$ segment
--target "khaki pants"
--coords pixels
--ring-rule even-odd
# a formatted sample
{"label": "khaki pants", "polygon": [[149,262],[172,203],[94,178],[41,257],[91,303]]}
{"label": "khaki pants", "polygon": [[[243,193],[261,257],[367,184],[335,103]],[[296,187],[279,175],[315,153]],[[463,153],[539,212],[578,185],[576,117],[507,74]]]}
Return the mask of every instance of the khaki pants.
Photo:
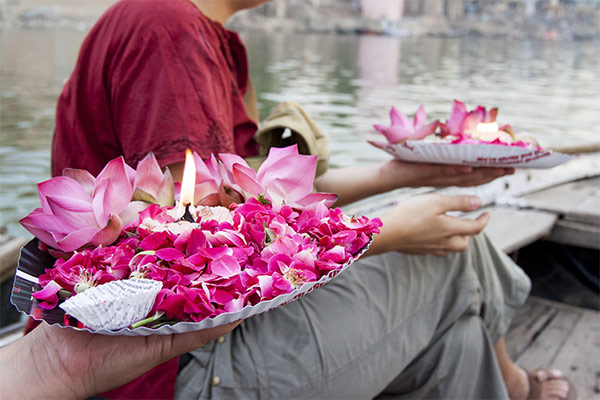
{"label": "khaki pants", "polygon": [[328,399],[362,399],[378,397],[407,398],[507,398],[492,347],[506,331],[515,311],[526,299],[530,286],[529,278],[507,256],[494,248],[485,236],[473,237],[468,250],[445,257],[425,256],[410,256],[394,252],[362,259],[325,286],[290,304],[246,320],[221,343],[215,342],[193,352],[193,359],[179,374],[175,397],[185,399],[199,398]]}

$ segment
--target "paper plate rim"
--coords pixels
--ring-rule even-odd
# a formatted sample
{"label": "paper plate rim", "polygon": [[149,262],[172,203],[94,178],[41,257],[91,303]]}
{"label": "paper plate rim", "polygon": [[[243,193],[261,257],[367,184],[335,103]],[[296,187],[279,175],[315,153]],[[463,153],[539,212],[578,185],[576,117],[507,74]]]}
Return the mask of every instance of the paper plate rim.
{"label": "paper plate rim", "polygon": [[[423,140],[408,140],[401,143],[395,144],[373,141],[367,141],[372,145],[392,155],[397,159],[405,161],[425,163],[478,166],[497,167],[540,168],[551,168],[573,159],[575,156],[551,150],[540,148],[532,148],[517,146],[508,146],[484,142],[477,144],[465,143],[434,142]],[[472,158],[480,157],[490,159],[489,155],[480,153],[491,151],[498,152],[495,156],[504,160],[485,162],[474,159],[469,160],[465,159],[465,154]],[[525,155],[542,156],[524,160],[509,160],[505,158]],[[427,150],[436,152],[443,149],[446,154],[436,154],[437,158],[431,155],[424,155],[418,151]]]}
{"label": "paper plate rim", "polygon": [[[38,248],[39,239],[35,238],[23,246],[20,252],[10,298],[10,302],[22,313],[29,316],[35,320],[44,322],[52,326],[68,329],[112,336],[147,336],[157,334],[162,335],[189,332],[210,328],[251,317],[284,305],[296,300],[326,284],[360,258],[369,248],[373,240],[371,235],[369,242],[355,255],[338,269],[332,270],[322,276],[319,280],[312,282],[306,282],[290,293],[282,294],[272,299],[260,302],[255,305],[248,305],[238,311],[223,313],[211,318],[207,318],[199,322],[182,321],[171,325],[164,325],[157,328],[140,327],[132,329],[128,327],[116,330],[81,328],[64,324],[64,318],[65,312],[58,306],[52,310],[45,310],[38,307],[33,309],[35,300],[30,296],[36,286],[41,289],[36,279],[44,272],[43,266],[38,274],[33,274],[23,269],[24,256],[32,257],[27,253],[39,254],[46,258],[55,259]],[[54,322],[48,321],[41,315],[52,314]],[[31,284],[29,291],[23,288],[25,282]],[[36,310],[38,315],[34,315],[31,310]],[[62,315],[61,321],[56,319]]]}

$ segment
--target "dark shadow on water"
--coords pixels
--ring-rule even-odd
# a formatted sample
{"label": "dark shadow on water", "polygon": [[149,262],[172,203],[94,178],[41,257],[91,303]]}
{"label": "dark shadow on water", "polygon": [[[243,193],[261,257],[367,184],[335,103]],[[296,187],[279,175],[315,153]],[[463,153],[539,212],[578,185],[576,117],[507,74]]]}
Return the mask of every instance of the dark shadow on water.
{"label": "dark shadow on water", "polygon": [[600,291],[598,285],[600,278],[600,251],[542,241],[539,241],[520,250],[517,256],[517,263],[522,267],[532,280],[532,288],[531,295],[548,299],[576,306],[600,311]]}

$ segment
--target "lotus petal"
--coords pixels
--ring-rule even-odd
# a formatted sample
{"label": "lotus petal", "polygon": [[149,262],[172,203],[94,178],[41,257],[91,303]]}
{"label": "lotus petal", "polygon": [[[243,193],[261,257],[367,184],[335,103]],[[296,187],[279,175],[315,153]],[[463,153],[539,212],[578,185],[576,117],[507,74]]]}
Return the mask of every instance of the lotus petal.
{"label": "lotus petal", "polygon": [[126,226],[139,220],[139,213],[146,209],[150,205],[143,201],[132,201],[119,215],[123,223],[123,226]]}
{"label": "lotus petal", "polygon": [[132,167],[125,163],[124,165],[125,171],[127,178],[129,181],[132,188],[134,187],[134,184],[136,172]]}
{"label": "lotus petal", "polygon": [[244,198],[242,194],[238,192],[230,186],[224,184],[222,181],[218,191],[219,199],[219,205],[224,207],[228,207],[232,204],[240,204],[244,202]]}
{"label": "lotus petal", "polygon": [[392,106],[390,110],[390,118],[392,126],[396,126],[396,125],[404,127],[411,127],[412,123],[408,117],[404,114],[396,109],[396,108]]}
{"label": "lotus petal", "polygon": [[440,121],[436,120],[424,126],[417,128],[412,138],[413,139],[421,139],[425,137],[434,133]]}
{"label": "lotus petal", "polygon": [[174,181],[170,169],[166,168],[163,179],[163,181],[159,189],[157,196],[158,203],[161,207],[170,206],[174,204]]}
{"label": "lotus petal", "polygon": [[59,248],[54,237],[51,232],[54,231],[65,233],[73,230],[73,227],[54,215],[48,214],[44,214],[41,208],[36,209],[26,217],[19,221],[23,227],[47,245],[54,248]]}
{"label": "lotus petal", "polygon": [[149,152],[137,165],[134,183],[134,188],[141,188],[144,192],[152,194],[155,198],[161,187],[163,180],[163,173],[153,153]]}
{"label": "lotus petal", "polygon": [[265,190],[260,184],[257,180],[256,172],[251,167],[247,167],[240,164],[236,164],[232,166],[233,170],[233,175],[235,183],[241,187],[245,191],[253,195],[258,196],[264,194]]}
{"label": "lotus petal", "polygon": [[57,248],[63,251],[68,252],[74,251],[91,242],[91,241],[95,234],[101,230],[98,228],[84,228],[72,232],[66,235],[62,234],[54,234],[57,246]]}
{"label": "lotus petal", "polygon": [[269,275],[262,275],[258,276],[259,286],[262,298],[271,298],[273,295],[273,276]]}
{"label": "lotus petal", "polygon": [[212,153],[205,163],[197,153],[193,153],[196,169],[196,183],[200,183],[208,181],[214,181],[217,186],[221,179],[218,164],[216,159]]}
{"label": "lotus petal", "polygon": [[235,257],[225,255],[221,257],[210,262],[210,267],[212,272],[224,278],[228,278],[236,275],[241,272],[241,268]]}
{"label": "lotus petal", "polygon": [[74,198],[61,196],[49,196],[46,198],[52,211],[53,215],[65,221],[74,228],[97,227],[91,203]]}
{"label": "lotus petal", "polygon": [[155,253],[157,257],[166,261],[172,261],[177,260],[183,258],[185,258],[185,254],[174,248],[164,248],[156,251],[156,253]]}
{"label": "lotus petal", "polygon": [[426,113],[423,105],[420,105],[420,106],[414,117],[414,121],[413,125],[415,128],[420,127],[426,122]]}
{"label": "lotus petal", "polygon": [[91,197],[93,193],[94,184],[95,180],[94,176],[92,175],[86,170],[81,169],[65,168],[63,171],[63,175],[72,179],[79,183],[89,195]]}
{"label": "lotus petal", "polygon": [[123,158],[119,157],[109,162],[96,178],[96,185],[104,179],[109,179],[112,185],[111,198],[111,212],[117,214],[124,210],[131,199],[133,188],[129,180]]}
{"label": "lotus petal", "polygon": [[[270,172],[273,171],[274,165],[285,159],[290,156],[297,156],[299,155],[296,143],[294,145],[282,148],[273,147],[269,149],[269,153],[267,158],[261,165],[258,171],[257,176],[259,182],[264,182],[264,176]],[[279,167],[275,167],[275,169],[279,169]]]}
{"label": "lotus petal", "polygon": [[32,296],[42,302],[38,305],[44,309],[54,309],[58,303],[59,299],[57,294],[61,287],[59,284],[52,280],[53,281],[48,282],[46,286],[41,290],[33,293]]}
{"label": "lotus petal", "polygon": [[304,197],[295,201],[295,203],[305,208],[311,209],[316,208],[317,205],[322,204],[327,207],[331,207],[337,200],[338,195],[329,193],[322,193],[319,192],[315,193],[311,193]]}
{"label": "lotus petal", "polygon": [[388,144],[385,142],[376,141],[368,140],[367,142],[376,147],[382,149],[386,149]]}
{"label": "lotus petal", "polygon": [[[112,181],[108,179],[98,179],[97,178],[92,202],[94,215],[95,216],[98,227],[104,227],[107,223],[112,211],[112,192],[113,190]],[[121,209],[117,212],[123,211]]]}
{"label": "lotus petal", "polygon": [[498,108],[492,108],[488,113],[487,111],[484,123],[485,122],[489,123],[494,122],[496,121],[498,110]]}
{"label": "lotus petal", "polygon": [[69,177],[59,176],[38,184],[38,193],[44,212],[51,213],[51,210],[45,197],[54,195],[61,196],[67,196],[81,200],[91,202],[91,197],[83,187],[77,182]]}
{"label": "lotus petal", "polygon": [[111,215],[107,222],[106,226],[97,232],[92,238],[91,243],[96,246],[102,245],[103,246],[107,246],[113,244],[117,240],[121,233],[123,225],[121,218],[117,215]]}
{"label": "lotus petal", "polygon": [[152,204],[158,204],[158,201],[154,195],[146,191],[140,187],[136,187],[133,192],[132,196],[132,200],[135,201],[141,201]]}
{"label": "lotus petal", "polygon": [[231,172],[233,171],[233,166],[236,164],[242,165],[242,166],[250,168],[246,162],[243,158],[239,156],[234,154],[230,154],[222,153],[223,154],[219,154],[219,158],[223,163],[226,169]]}
{"label": "lotus petal", "polygon": [[391,144],[395,144],[408,139],[413,135],[413,129],[398,125],[392,125],[391,127],[385,128],[381,131],[387,139]]}
{"label": "lotus petal", "polygon": [[269,163],[270,167],[267,169],[263,169],[264,163],[259,170],[258,178],[263,187],[270,193],[272,189],[279,190],[280,195],[290,202],[307,194],[312,192],[317,162],[317,156],[293,155],[289,155],[285,158],[281,158],[275,162]]}

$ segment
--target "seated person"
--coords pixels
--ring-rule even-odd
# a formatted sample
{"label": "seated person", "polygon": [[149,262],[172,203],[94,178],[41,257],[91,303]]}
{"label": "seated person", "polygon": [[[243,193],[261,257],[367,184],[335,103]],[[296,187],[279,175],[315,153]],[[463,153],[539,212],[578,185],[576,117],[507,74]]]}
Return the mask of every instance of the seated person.
{"label": "seated person", "polygon": [[[190,352],[179,364],[168,362],[124,388],[105,394],[109,398],[129,393],[137,397],[218,398],[371,398],[375,397],[438,398],[565,398],[570,390],[565,380],[552,373],[536,381],[509,359],[502,339],[517,308],[525,301],[531,284],[522,270],[480,234],[490,215],[484,214],[472,221],[445,215],[447,211],[473,211],[481,205],[478,197],[426,195],[412,198],[382,217],[384,226],[367,255],[327,285],[286,306],[245,320],[225,338]],[[248,157],[258,153],[253,137],[257,128],[256,97],[249,79],[245,49],[238,36],[221,25],[236,11],[258,5],[265,0],[156,0],[152,1],[120,1],[108,10],[92,29],[81,48],[78,62],[58,101],[55,138],[53,145],[53,175],[61,174],[64,167],[83,168],[96,175],[107,162],[121,154],[132,167],[151,150],[163,167],[169,166],[176,178],[181,176],[184,149],[188,147],[205,157],[212,153],[229,152]],[[391,161],[370,167],[327,171],[316,180],[318,191],[337,193],[342,204],[403,186],[474,185],[484,183],[513,170],[418,164]],[[157,376],[177,378],[176,385],[153,386]]]}

